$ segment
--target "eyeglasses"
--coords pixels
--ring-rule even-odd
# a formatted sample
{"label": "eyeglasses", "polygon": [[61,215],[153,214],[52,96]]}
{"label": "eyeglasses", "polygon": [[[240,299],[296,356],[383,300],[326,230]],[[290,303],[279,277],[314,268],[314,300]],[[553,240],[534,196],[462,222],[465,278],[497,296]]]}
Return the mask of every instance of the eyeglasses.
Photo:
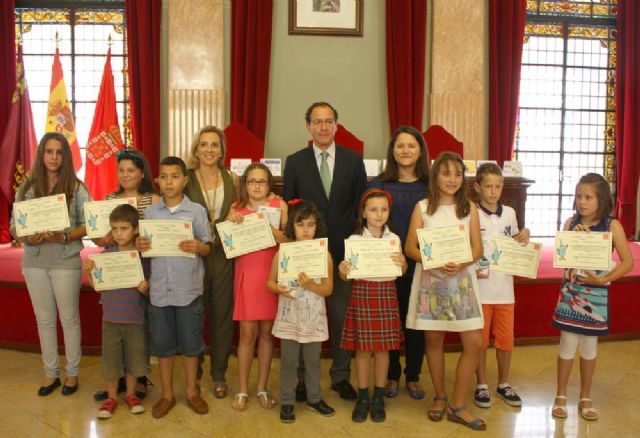
{"label": "eyeglasses", "polygon": [[330,127],[334,126],[336,122],[335,119],[324,119],[326,120],[319,119],[315,119],[317,120],[312,120],[311,123],[314,126],[319,126],[324,125]]}
{"label": "eyeglasses", "polygon": [[257,180],[251,179],[246,181],[246,184],[250,186],[266,186],[270,183],[269,182],[268,180]]}

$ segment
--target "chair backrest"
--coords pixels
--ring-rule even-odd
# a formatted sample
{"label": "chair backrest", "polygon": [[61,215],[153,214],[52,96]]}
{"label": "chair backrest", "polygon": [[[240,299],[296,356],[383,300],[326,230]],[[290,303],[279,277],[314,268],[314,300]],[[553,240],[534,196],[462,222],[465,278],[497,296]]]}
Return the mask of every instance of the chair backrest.
{"label": "chair backrest", "polygon": [[237,122],[233,122],[224,129],[226,145],[226,151],[224,165],[229,168],[231,158],[250,158],[253,162],[257,162],[264,157],[264,141],[257,137],[242,124]]}
{"label": "chair backrest", "polygon": [[432,125],[423,133],[429,153],[430,159],[435,159],[440,152],[447,151],[455,152],[463,158],[463,143],[459,141],[441,125]]}
{"label": "chair backrest", "polygon": [[[352,150],[363,156],[364,146],[364,142],[359,139],[342,125],[343,124],[338,123],[335,138],[335,143]],[[309,140],[307,144],[312,145],[312,140]]]}

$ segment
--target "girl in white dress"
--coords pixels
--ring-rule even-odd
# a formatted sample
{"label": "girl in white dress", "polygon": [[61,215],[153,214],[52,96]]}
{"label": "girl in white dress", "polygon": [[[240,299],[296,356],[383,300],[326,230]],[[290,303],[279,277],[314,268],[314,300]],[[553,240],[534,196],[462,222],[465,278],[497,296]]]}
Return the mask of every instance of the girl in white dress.
{"label": "girl in white dress", "polygon": [[[446,411],[449,421],[461,423],[475,430],[486,430],[486,425],[483,420],[473,417],[464,407],[465,394],[479,360],[482,344],[483,315],[479,301],[477,281],[474,264],[483,253],[477,207],[469,201],[467,185],[464,178],[464,163],[459,155],[449,152],[443,152],[437,157],[430,170],[427,198],[418,203],[413,212],[405,247],[405,255],[417,262],[411,292],[407,320],[407,328],[425,330],[426,352],[429,370],[435,391],[434,403],[427,416],[433,421],[441,421]],[[464,223],[469,231],[472,260],[465,263],[448,263],[439,268],[423,270],[421,263],[422,259],[416,230],[449,226]],[[463,351],[458,362],[451,403],[447,403],[444,373],[445,365],[443,347],[445,331],[458,332],[463,346]]]}

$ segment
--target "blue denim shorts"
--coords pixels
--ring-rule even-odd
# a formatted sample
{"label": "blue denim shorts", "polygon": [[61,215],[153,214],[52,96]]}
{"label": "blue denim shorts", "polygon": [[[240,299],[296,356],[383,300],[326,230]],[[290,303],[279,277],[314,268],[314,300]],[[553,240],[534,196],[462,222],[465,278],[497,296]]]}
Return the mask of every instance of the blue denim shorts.
{"label": "blue denim shorts", "polygon": [[149,305],[149,321],[151,333],[151,353],[159,357],[169,357],[179,353],[185,356],[197,356],[203,353],[205,348],[203,337],[204,315],[204,308],[201,295],[186,306],[172,306],[158,307],[153,305]]}

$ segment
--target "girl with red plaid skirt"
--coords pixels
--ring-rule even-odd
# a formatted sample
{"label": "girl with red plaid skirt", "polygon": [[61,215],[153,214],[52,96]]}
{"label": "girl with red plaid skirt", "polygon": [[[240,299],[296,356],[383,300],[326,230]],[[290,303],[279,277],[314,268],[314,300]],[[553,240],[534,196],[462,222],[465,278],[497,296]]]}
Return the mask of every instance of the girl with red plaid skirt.
{"label": "girl with red plaid skirt", "polygon": [[[346,350],[356,350],[356,362],[358,386],[358,399],[351,418],[355,422],[365,422],[369,411],[373,422],[383,422],[386,417],[383,400],[389,365],[389,351],[400,349],[402,334],[398,302],[394,276],[384,278],[357,278],[353,283],[349,306],[347,312],[340,347]],[[355,231],[348,239],[383,239],[397,242],[398,251],[392,254],[389,260],[400,268],[399,272],[404,273],[407,268],[406,260],[400,249],[400,238],[390,230],[387,224],[390,218],[392,200],[388,192],[378,189],[370,189],[361,197]],[[343,260],[339,265],[340,277],[346,281],[349,275],[357,266],[357,254],[346,254],[347,260]],[[375,382],[373,397],[370,401],[368,388],[370,360],[373,351]]]}

